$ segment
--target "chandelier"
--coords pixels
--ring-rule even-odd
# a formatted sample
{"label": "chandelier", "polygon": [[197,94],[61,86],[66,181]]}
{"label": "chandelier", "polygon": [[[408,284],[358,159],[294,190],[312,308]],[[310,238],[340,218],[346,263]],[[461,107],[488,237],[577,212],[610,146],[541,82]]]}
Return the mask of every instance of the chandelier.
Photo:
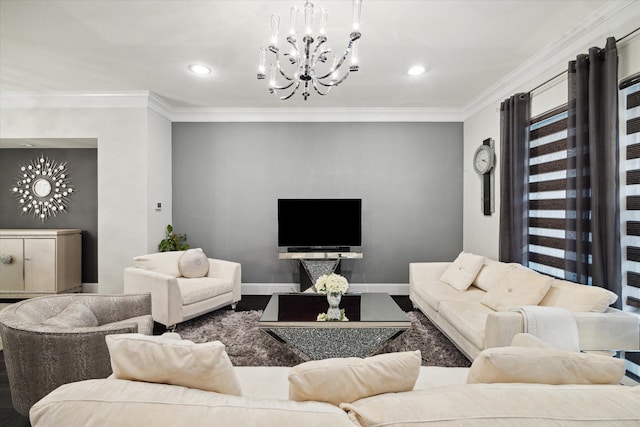
{"label": "chandelier", "polygon": [[[333,54],[331,49],[326,46],[327,39],[326,35],[327,19],[328,15],[326,9],[320,7],[318,29],[318,35],[314,36],[313,30],[314,22],[314,5],[307,0],[304,6],[304,33],[300,41],[297,26],[299,9],[295,6],[291,7],[289,32],[286,39],[288,51],[278,47],[280,35],[280,18],[276,15],[271,16],[271,39],[267,48],[260,47],[257,79],[267,79],[269,92],[284,100],[289,99],[301,88],[305,102],[310,94],[310,86],[320,95],[326,95],[332,87],[337,86],[345,80],[351,72],[358,71],[358,41],[362,35],[359,31],[361,10],[361,0],[353,0],[353,24],[347,47],[342,54]],[[272,54],[273,61],[267,65],[267,51]]]}

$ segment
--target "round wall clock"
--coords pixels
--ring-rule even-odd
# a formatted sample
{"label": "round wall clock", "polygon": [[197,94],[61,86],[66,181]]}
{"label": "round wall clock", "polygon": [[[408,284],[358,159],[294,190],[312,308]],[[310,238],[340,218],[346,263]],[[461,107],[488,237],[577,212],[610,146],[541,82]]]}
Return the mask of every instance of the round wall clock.
{"label": "round wall clock", "polygon": [[473,166],[475,171],[480,175],[486,174],[490,172],[494,166],[494,150],[492,146],[482,144],[478,147],[475,152],[473,160]]}
{"label": "round wall clock", "polygon": [[66,163],[57,163],[41,155],[27,165],[20,165],[19,170],[19,176],[12,190],[16,197],[20,206],[21,214],[30,213],[35,217],[44,221],[51,216],[55,216],[66,211],[70,201],[70,195],[75,191],[70,184]]}
{"label": "round wall clock", "polygon": [[495,154],[492,140],[490,138],[483,140],[483,144],[478,147],[475,152],[473,158],[473,167],[476,173],[480,175],[482,179],[481,196],[481,210],[485,216],[491,215],[493,211],[493,172],[495,163]]}

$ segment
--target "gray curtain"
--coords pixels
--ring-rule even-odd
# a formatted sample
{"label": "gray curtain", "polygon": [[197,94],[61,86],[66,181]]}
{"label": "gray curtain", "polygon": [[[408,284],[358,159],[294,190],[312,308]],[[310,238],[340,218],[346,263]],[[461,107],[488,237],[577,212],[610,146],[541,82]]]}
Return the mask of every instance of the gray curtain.
{"label": "gray curtain", "polygon": [[567,271],[576,271],[576,282],[586,284],[592,277],[592,284],[609,289],[619,296],[616,306],[621,307],[621,271],[619,185],[619,150],[617,68],[618,64],[616,42],[614,38],[608,38],[605,49],[591,48],[588,54],[580,55],[574,61],[569,61],[568,74],[568,160],[567,171],[572,174],[575,170],[575,180],[569,178],[567,192],[567,241],[565,265]]}
{"label": "gray curtain", "polygon": [[500,217],[499,240],[499,260],[505,262],[514,262],[526,265],[528,261],[527,221],[528,213],[528,164],[529,158],[528,135],[528,129],[530,118],[530,95],[526,93],[522,93],[512,96],[501,103],[501,127],[500,160],[501,171],[500,182]]}

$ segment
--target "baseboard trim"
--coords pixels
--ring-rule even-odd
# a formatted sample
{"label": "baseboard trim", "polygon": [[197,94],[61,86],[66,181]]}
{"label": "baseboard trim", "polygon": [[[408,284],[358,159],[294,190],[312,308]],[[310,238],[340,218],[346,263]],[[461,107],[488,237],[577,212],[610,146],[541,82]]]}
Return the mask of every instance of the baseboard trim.
{"label": "baseboard trim", "polygon": [[[299,292],[299,283],[242,283],[240,292],[244,295],[269,295],[276,293]],[[381,283],[365,284],[357,283],[350,283],[349,292],[384,292],[393,295],[409,295],[409,284]]]}
{"label": "baseboard trim", "polygon": [[99,288],[98,283],[82,283],[82,293],[99,293]]}

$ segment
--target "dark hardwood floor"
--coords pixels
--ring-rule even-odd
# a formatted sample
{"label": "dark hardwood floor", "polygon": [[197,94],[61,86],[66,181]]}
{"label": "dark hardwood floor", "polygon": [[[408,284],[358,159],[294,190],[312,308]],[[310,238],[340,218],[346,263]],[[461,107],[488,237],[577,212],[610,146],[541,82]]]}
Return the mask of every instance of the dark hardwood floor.
{"label": "dark hardwood floor", "polygon": [[[0,427],[31,427],[27,417],[22,416],[15,411],[12,404],[9,385],[6,368],[4,360],[4,353],[0,351],[1,356],[0,359]],[[262,310],[266,306],[271,296],[269,295],[244,295],[235,309],[239,311]],[[393,298],[400,307],[405,311],[411,311],[413,308],[408,296],[393,296]],[[164,326],[156,323],[154,329],[154,334],[162,334],[165,330]]]}
{"label": "dark hardwood floor", "polygon": [[12,403],[8,379],[4,358],[4,352],[0,351],[1,356],[0,359],[0,427],[29,427],[30,425],[28,418],[17,413],[13,407]]}

